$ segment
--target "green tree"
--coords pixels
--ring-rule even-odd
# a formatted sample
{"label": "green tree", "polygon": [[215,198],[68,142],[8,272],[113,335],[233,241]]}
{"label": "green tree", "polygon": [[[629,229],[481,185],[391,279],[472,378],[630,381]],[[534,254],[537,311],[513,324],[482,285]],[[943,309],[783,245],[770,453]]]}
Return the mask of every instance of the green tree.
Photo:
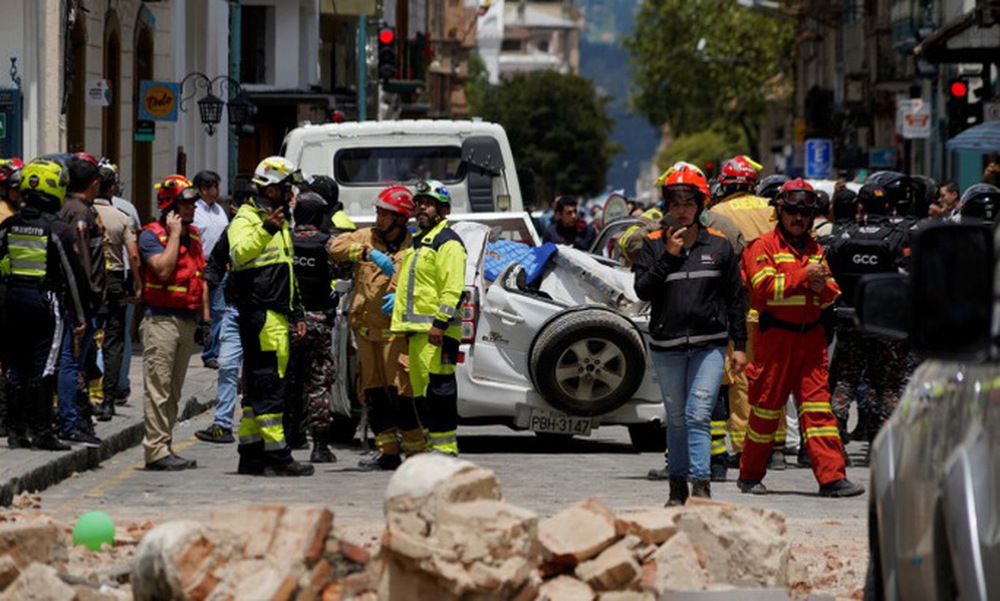
{"label": "green tree", "polygon": [[703,130],[693,133],[679,136],[657,156],[656,161],[658,167],[661,172],[678,161],[686,161],[694,164],[704,169],[709,161],[715,161],[732,156],[739,153],[736,149],[743,137],[733,131],[728,133],[715,130]]}
{"label": "green tree", "polygon": [[737,127],[743,132],[749,153],[759,156],[758,134],[768,103],[780,100],[781,84],[790,78],[793,32],[793,21],[782,14],[740,7],[735,0],[644,0],[635,21],[635,27],[624,43],[630,53],[634,75],[631,99],[633,107],[655,125],[668,123],[677,136],[704,130]]}
{"label": "green tree", "polygon": [[595,195],[604,190],[606,173],[619,146],[608,140],[614,123],[605,110],[608,99],[598,95],[592,83],[581,77],[549,70],[516,75],[487,90],[481,110],[477,111],[485,120],[497,122],[505,128],[515,155],[518,167],[533,170],[545,189],[554,194]]}

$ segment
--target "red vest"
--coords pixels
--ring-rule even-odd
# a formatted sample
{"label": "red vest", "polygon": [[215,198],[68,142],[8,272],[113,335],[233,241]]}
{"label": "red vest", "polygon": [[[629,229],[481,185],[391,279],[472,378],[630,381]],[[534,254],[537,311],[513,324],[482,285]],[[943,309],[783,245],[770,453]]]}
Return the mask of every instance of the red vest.
{"label": "red vest", "polygon": [[[150,268],[143,269],[143,302],[151,307],[165,309],[184,309],[197,311],[201,307],[204,284],[203,272],[206,263],[197,227],[187,225],[191,241],[186,247],[183,243],[179,246],[177,264],[170,277],[165,281],[158,278]],[[157,221],[149,224],[144,229],[153,233],[165,248],[167,244],[168,236],[165,227]]]}

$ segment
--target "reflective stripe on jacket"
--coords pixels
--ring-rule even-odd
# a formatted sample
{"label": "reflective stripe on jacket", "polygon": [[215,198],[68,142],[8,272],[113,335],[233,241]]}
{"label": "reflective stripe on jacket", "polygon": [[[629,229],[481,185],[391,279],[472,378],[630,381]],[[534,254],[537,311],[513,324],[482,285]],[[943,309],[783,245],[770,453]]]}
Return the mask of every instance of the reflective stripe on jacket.
{"label": "reflective stripe on jacket", "polygon": [[300,315],[302,311],[293,270],[293,245],[288,222],[284,223],[280,231],[272,235],[263,227],[268,214],[251,201],[242,205],[230,224],[227,233],[230,249],[231,272],[235,286],[235,299],[237,306],[273,310],[286,315],[294,314]]}
{"label": "reflective stripe on jacket", "polygon": [[[354,264],[353,277],[354,286],[348,314],[348,323],[355,333],[369,340],[384,340],[390,337],[391,315],[383,315],[381,308],[385,302],[382,298],[387,294],[395,291],[403,257],[413,242],[410,234],[407,230],[395,250],[389,248],[380,236],[376,235],[374,228],[366,228],[358,231],[344,233],[332,240],[328,246],[331,259],[340,262],[350,262]],[[365,257],[374,248],[392,257],[397,273],[390,278],[384,275],[379,267]],[[397,300],[401,303],[403,297],[399,296]]]}
{"label": "reflective stripe on jacket", "polygon": [[465,286],[465,271],[467,252],[459,236],[449,228],[447,220],[443,219],[426,234],[420,233],[414,237],[412,246],[405,251],[398,277],[397,292],[392,318],[392,330],[399,332],[425,332],[434,327],[444,330],[450,325],[460,323],[461,317],[459,310]]}
{"label": "reflective stripe on jacket", "polygon": [[634,266],[636,296],[651,303],[649,330],[651,336],[650,347],[661,350],[681,350],[691,347],[725,345],[731,339],[736,350],[745,350],[747,339],[745,320],[746,300],[739,269],[739,260],[730,241],[720,232],[700,226],[692,247],[683,249],[676,256],[666,251],[665,231],[661,229],[647,235]]}
{"label": "reflective stripe on jacket", "polygon": [[[143,301],[151,307],[163,309],[181,309],[197,311],[202,305],[203,290],[205,285],[204,278],[205,259],[198,230],[191,224],[188,228],[189,243],[181,243],[178,248],[177,264],[167,280],[162,280],[156,276],[153,269],[143,269]],[[144,228],[152,233],[165,248],[169,237],[163,224],[155,220]]]}
{"label": "reflective stripe on jacket", "polygon": [[761,313],[771,313],[776,319],[795,324],[805,324],[819,320],[821,312],[840,296],[840,288],[831,276],[827,276],[825,286],[819,294],[810,289],[806,268],[811,263],[821,264],[829,271],[822,249],[816,241],[809,236],[801,253],[796,251],[777,228],[762,235],[750,245],[743,255],[742,269],[743,277],[750,291],[752,308]]}

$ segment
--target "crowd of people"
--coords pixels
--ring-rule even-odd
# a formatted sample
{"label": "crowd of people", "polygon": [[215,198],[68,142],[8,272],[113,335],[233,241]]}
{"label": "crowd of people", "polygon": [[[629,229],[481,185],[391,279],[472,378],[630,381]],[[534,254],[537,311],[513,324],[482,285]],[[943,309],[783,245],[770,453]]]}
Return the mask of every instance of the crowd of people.
{"label": "crowd of people", "polygon": [[[175,173],[155,185],[159,217],[142,227],[133,205],[121,197],[116,166],[79,153],[45,155],[25,164],[16,159],[0,162],[0,259],[3,341],[0,353],[5,381],[4,426],[10,447],[65,451],[73,444],[100,446],[93,421],[113,419],[116,406],[129,402],[128,370],[134,307],[142,307],[138,328],[142,346],[145,467],[157,471],[180,471],[197,467],[197,461],[179,456],[172,445],[181,394],[196,339],[201,339],[203,366],[218,370],[218,401],[212,425],[195,435],[210,444],[239,442],[237,473],[264,476],[308,476],[314,472],[313,464],[337,461],[329,445],[334,417],[329,395],[336,373],[330,340],[340,298],[353,283],[349,324],[359,349],[359,394],[367,405],[379,454],[360,463],[362,470],[394,470],[405,456],[428,451],[457,455],[457,365],[466,253],[461,240],[447,225],[452,197],[440,181],[423,180],[413,189],[400,185],[388,186],[373,202],[378,216],[374,227],[359,230],[343,212],[334,180],[320,175],[306,180],[292,163],[281,157],[267,157],[255,169],[250,188],[224,207],[219,198],[220,176],[206,169],[190,180]],[[291,449],[307,447],[312,438],[310,462],[295,461]],[[242,385],[242,415],[233,437],[236,400]]]}
{"label": "crowd of people", "polygon": [[[954,221],[993,224],[1000,204],[1000,190],[990,181],[1000,170],[988,167],[983,180],[959,195],[955,182],[937,183],[896,172],[873,173],[856,193],[839,181],[830,199],[804,180],[778,175],[759,178],[760,164],[739,155],[724,162],[713,189],[697,166],[681,162],[668,169],[658,180],[662,201],[642,214],[646,221],[631,227],[617,238],[623,260],[634,270],[636,296],[651,303],[650,348],[667,415],[666,468],[650,470],[649,478],[670,481],[669,505],[683,504],[689,496],[711,497],[710,482],[725,482],[729,467],[738,468],[737,487],[744,493],[767,494],[763,481],[768,469],[784,469],[789,450],[801,466],[812,468],[822,496],[845,497],[862,494],[865,488],[847,479],[845,468],[851,463],[844,446],[852,439],[870,442],[892,412],[916,362],[905,343],[858,331],[851,316],[858,282],[865,274],[907,271],[912,233],[930,224]],[[860,422],[853,433],[846,432],[851,401],[856,403]],[[791,433],[795,448],[786,448]]]}
{"label": "crowd of people", "polygon": [[[116,165],[79,152],[0,161],[0,261],[3,339],[0,355],[5,380],[2,424],[10,447],[62,451],[74,444],[100,446],[93,421],[114,419],[116,406],[129,402],[132,325],[137,322],[142,348],[145,465],[149,470],[180,471],[196,467],[196,461],[175,454],[173,440],[181,393],[196,339],[201,341],[203,366],[218,370],[218,402],[212,424],[194,435],[205,443],[238,443],[238,474],[307,477],[318,463],[334,462],[332,389],[340,371],[331,343],[338,319],[346,319],[357,348],[357,395],[366,408],[378,452],[358,465],[363,470],[394,470],[408,456],[427,451],[458,455],[457,368],[467,249],[448,223],[452,196],[437,180],[388,185],[373,200],[375,224],[359,230],[344,213],[335,181],[325,176],[305,177],[283,157],[267,157],[257,166],[249,188],[223,203],[218,173],[170,174],[155,186],[159,217],[143,226],[133,205],[123,198]],[[870,441],[893,409],[915,362],[905,344],[859,332],[848,317],[859,278],[865,274],[906,270],[911,234],[929,222],[995,220],[1000,190],[988,180],[961,193],[953,182],[936,183],[895,172],[875,172],[856,193],[841,183],[828,198],[805,181],[777,174],[760,178],[761,166],[743,155],[725,161],[712,184],[696,166],[680,161],[656,182],[662,198],[655,206],[634,209],[639,220],[616,239],[621,259],[635,274],[635,294],[651,303],[649,347],[667,414],[666,465],[648,476],[670,482],[669,504],[683,503],[689,495],[711,497],[711,482],[721,482],[737,467],[740,491],[763,495],[766,470],[784,469],[786,452],[813,470],[823,496],[861,495],[863,488],[847,479],[845,446],[853,437]],[[580,217],[577,200],[559,197],[543,239],[589,251],[598,229]],[[859,427],[847,433],[849,406],[858,405]],[[310,447],[309,462],[296,461],[290,451]],[[234,421],[242,385],[241,417]]]}

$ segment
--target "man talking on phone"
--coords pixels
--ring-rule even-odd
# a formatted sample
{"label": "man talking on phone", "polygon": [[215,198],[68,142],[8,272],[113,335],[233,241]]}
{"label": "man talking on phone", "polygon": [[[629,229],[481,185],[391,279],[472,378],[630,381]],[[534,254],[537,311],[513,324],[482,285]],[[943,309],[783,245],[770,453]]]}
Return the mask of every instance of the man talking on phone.
{"label": "man talking on phone", "polygon": [[289,320],[294,323],[294,338],[299,339],[306,334],[306,324],[293,268],[293,249],[288,220],[295,185],[301,182],[300,171],[284,157],[271,156],[265,159],[257,166],[252,181],[256,193],[241,207],[228,228],[231,268],[239,316],[238,323],[244,355],[245,388],[242,403],[243,414],[239,427],[239,474],[278,476],[310,476],[315,471],[312,465],[295,461],[286,442],[283,427],[286,370],[290,351]]}

